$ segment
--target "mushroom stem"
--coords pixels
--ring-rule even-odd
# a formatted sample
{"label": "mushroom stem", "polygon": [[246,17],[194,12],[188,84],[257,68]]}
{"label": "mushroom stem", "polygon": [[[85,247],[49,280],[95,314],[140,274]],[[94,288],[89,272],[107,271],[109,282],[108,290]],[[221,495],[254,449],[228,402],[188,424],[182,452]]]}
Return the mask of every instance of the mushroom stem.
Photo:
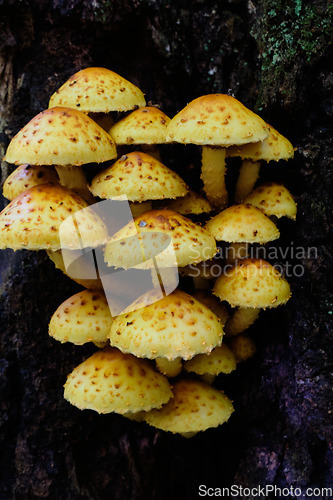
{"label": "mushroom stem", "polygon": [[91,112],[90,114],[89,112],[89,117],[93,119],[97,124],[107,132],[109,132],[110,128],[114,125],[114,120],[110,113],[99,113]]}
{"label": "mushroom stem", "polygon": [[194,290],[209,290],[211,287],[211,283],[209,279],[199,276],[194,276],[193,278],[193,282]]}
{"label": "mushroom stem", "polygon": [[151,144],[152,145],[149,145],[146,144],[141,146],[141,150],[145,153],[148,154],[153,157],[157,160],[161,162],[161,157],[159,148],[155,145]]}
{"label": "mushroom stem", "polygon": [[238,261],[238,260],[243,259],[248,257],[248,243],[242,242],[244,243],[231,243],[228,248],[227,251],[227,263],[233,265]]}
{"label": "mushroom stem", "polygon": [[182,362],[181,358],[176,358],[173,360],[169,360],[166,358],[165,358],[160,357],[156,358],[156,365],[157,367],[160,372],[168,377],[174,377],[178,375],[181,371],[182,369]]}
{"label": "mushroom stem", "polygon": [[59,178],[60,184],[65,187],[72,190],[78,194],[89,203],[93,203],[93,198],[87,186],[88,182],[81,166],[64,166],[56,165],[55,167]]}
{"label": "mushroom stem", "polygon": [[146,201],[144,202],[130,202],[130,209],[132,213],[133,218],[139,217],[139,216],[148,211],[152,210],[152,205],[151,201]]}
{"label": "mushroom stem", "polygon": [[239,307],[234,313],[227,321],[224,330],[228,336],[235,336],[241,333],[247,329],[255,322],[258,317],[260,312],[260,308],[249,308]]}
{"label": "mushroom stem", "polygon": [[213,205],[220,208],[224,208],[227,204],[228,200],[228,195],[225,182],[226,165],[225,161],[226,153],[226,149],[222,148],[203,146],[202,149],[202,163],[201,178],[204,184],[204,189],[208,199]]}
{"label": "mushroom stem", "polygon": [[214,381],[216,377],[216,375],[214,374],[206,373],[202,375],[201,374],[201,379],[207,383],[212,384]]}
{"label": "mushroom stem", "polygon": [[239,176],[236,184],[235,197],[235,202],[238,203],[243,201],[247,195],[253,191],[255,184],[259,176],[259,174],[261,163],[260,161],[243,160],[239,173]]}

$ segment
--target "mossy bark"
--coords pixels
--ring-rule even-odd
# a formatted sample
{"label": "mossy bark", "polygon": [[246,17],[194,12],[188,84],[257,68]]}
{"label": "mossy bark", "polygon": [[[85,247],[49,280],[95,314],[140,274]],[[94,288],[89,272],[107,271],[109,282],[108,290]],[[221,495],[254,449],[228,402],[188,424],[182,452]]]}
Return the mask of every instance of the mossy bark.
{"label": "mossy bark", "polygon": [[[169,435],[113,414],[101,416],[89,411],[80,412],[62,399],[62,387],[69,371],[95,348],[60,345],[48,337],[48,320],[61,302],[80,288],[56,270],[44,253],[2,251],[0,257],[1,294],[0,415],[0,498],[5,500],[34,498],[69,499],[196,498],[199,484],[220,487],[236,484],[247,486],[274,484],[280,487],[332,486],[332,380],[330,376],[333,357],[329,326],[333,312],[329,270],[332,254],[328,236],[332,221],[332,101],[332,7],[327,1],[312,2],[272,0],[220,2],[212,0],[171,2],[154,0],[95,1],[81,0],[2,0],[0,8],[1,81],[0,86],[1,156],[13,135],[33,116],[47,106],[49,97],[74,71],[90,65],[110,67],[140,87],[146,94],[146,98],[172,116],[194,97],[210,92],[231,92],[285,135],[297,148],[294,161],[266,167],[263,178],[283,181],[299,202],[297,222],[282,222],[280,244],[284,249],[302,247],[305,252],[272,259],[290,273],[293,296],[285,308],[263,314],[252,329],[259,353],[231,375],[215,382],[234,400],[236,411],[229,424],[188,439]],[[200,177],[200,161],[188,168],[186,158],[200,159],[196,148],[178,146],[164,151],[170,166],[182,174],[190,184]],[[13,168],[2,162],[2,182]]]}

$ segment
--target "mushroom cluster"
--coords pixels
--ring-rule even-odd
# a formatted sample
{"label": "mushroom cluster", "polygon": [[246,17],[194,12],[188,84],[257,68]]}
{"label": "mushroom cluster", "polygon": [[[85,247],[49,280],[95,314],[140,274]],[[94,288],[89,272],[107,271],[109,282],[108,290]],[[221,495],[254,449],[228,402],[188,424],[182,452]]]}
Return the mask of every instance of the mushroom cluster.
{"label": "mushroom cluster", "polygon": [[[232,96],[220,94],[202,96],[191,102],[171,120],[157,107],[147,106],[142,90],[115,73],[105,68],[87,68],[75,74],[52,95],[48,108],[33,118],[10,142],[4,160],[18,166],[4,182],[3,195],[11,201],[0,214],[0,248],[45,250],[55,266],[86,288],[60,305],[50,320],[49,333],[55,340],[81,345],[91,341],[99,349],[70,373],[65,384],[64,398],[77,408],[94,410],[99,413],[115,412],[166,431],[189,437],[227,421],[234,410],[231,400],[213,385],[216,376],[232,373],[239,363],[254,355],[257,347],[246,331],[256,320],[261,309],[277,307],[287,302],[291,294],[288,282],[268,261],[250,257],[250,244],[263,245],[280,237],[275,221],[284,216],[296,219],[296,204],[285,186],[268,182],[255,189],[261,161],[286,160],[293,156],[293,148],[289,141]],[[180,176],[163,164],[160,145],[176,143],[202,145],[202,167],[203,194],[191,190]],[[228,206],[225,176],[228,157],[240,157],[243,162],[236,186],[235,204]],[[128,205],[127,218],[117,217],[117,209],[108,219],[98,206],[109,202],[121,204],[125,201]],[[234,255],[225,260],[218,259],[217,241],[227,245]],[[100,268],[95,271],[96,255]]]}

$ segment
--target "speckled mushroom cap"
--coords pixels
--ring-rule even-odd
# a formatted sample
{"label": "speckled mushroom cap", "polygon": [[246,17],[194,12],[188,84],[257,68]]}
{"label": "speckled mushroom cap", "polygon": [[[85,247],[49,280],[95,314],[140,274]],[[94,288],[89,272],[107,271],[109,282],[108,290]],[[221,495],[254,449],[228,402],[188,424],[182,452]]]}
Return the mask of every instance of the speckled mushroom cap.
{"label": "speckled mushroom cap", "polygon": [[232,403],[228,397],[222,392],[201,381],[188,379],[176,381],[173,387],[173,391],[174,397],[160,410],[154,410],[144,415],[144,420],[149,424],[160,429],[174,433],[186,433],[203,431],[209,428],[218,426],[226,422],[230,417],[234,410]]}
{"label": "speckled mushroom cap", "polygon": [[184,197],[168,202],[167,207],[171,210],[173,210],[183,215],[196,214],[208,213],[212,211],[212,207],[210,203],[202,196],[198,194],[191,190],[189,190],[188,194]]}
{"label": "speckled mushroom cap", "polygon": [[291,296],[290,287],[286,280],[272,265],[265,261],[260,259],[244,259],[226,273],[218,278],[213,289],[213,293],[221,300],[225,300],[232,306],[263,308],[267,308],[276,307],[287,302]]}
{"label": "speckled mushroom cap", "polygon": [[[81,249],[83,243],[85,247],[95,247],[104,243],[107,239],[107,232],[104,224],[84,200],[71,191],[57,184],[45,184],[33,187],[23,193],[8,204],[0,214],[0,248],[4,248],[38,250],[42,249],[59,250],[60,248]],[[75,212],[75,219],[80,236],[79,236],[72,217]],[[61,231],[61,242],[59,232]]]}
{"label": "speckled mushroom cap", "polygon": [[145,106],[146,103],[143,94],[139,88],[118,74],[110,70],[99,67],[90,67],[82,70],[71,76],[52,96],[50,100],[49,107],[60,106],[65,106],[80,110],[85,113],[92,112],[100,112],[107,113],[113,111],[125,111],[130,110],[138,106]]}
{"label": "speckled mushroom cap", "polygon": [[217,241],[257,243],[265,243],[277,239],[280,235],[279,231],[273,222],[258,209],[252,205],[248,204],[240,204],[231,206],[217,215],[208,222],[205,227],[214,237]]}
{"label": "speckled mushroom cap", "polygon": [[228,374],[236,369],[236,358],[231,349],[224,344],[213,349],[213,351],[209,354],[200,354],[189,360],[184,362],[184,371],[193,372],[199,375],[209,374],[213,375],[217,375],[221,373]]}
{"label": "speckled mushroom cap", "polygon": [[132,144],[162,144],[166,142],[166,134],[167,126],[170,121],[169,117],[159,109],[155,107],[143,107],[134,111],[111,127],[109,133],[117,144],[121,145]]}
{"label": "speckled mushroom cap", "polygon": [[153,408],[160,408],[163,404],[167,403],[172,396],[171,388],[166,377],[154,370],[148,361],[136,358],[129,354],[124,354],[116,349],[108,348],[97,352],[74,369],[68,377],[64,387],[64,398],[79,409],[90,409],[102,413],[116,412],[123,415],[129,412],[149,411]]}
{"label": "speckled mushroom cap", "polygon": [[268,216],[275,216],[278,218],[285,216],[295,220],[297,211],[297,206],[291,194],[287,188],[281,184],[269,182],[260,186],[247,196],[244,201],[256,207]]}
{"label": "speckled mushroom cap", "polygon": [[158,301],[140,309],[120,315],[113,322],[109,336],[111,344],[124,352],[129,352],[139,357],[152,359],[162,357],[172,360],[176,358],[191,359],[195,354],[209,352],[222,341],[223,331],[221,323],[217,316],[208,308],[193,297],[182,291],[177,290]]}
{"label": "speckled mushroom cap", "polygon": [[236,146],[228,148],[227,155],[233,157],[240,157],[243,159],[249,159],[254,161],[263,160],[267,162],[273,161],[286,160],[290,159],[294,157],[294,149],[290,141],[269,125],[267,124],[269,136],[265,139],[255,143],[250,143],[243,146]]}
{"label": "speckled mushroom cap", "polygon": [[117,154],[113,140],[101,127],[85,114],[77,110],[63,107],[55,107],[41,112],[19,131],[9,144],[5,158],[7,162],[16,164],[27,163],[34,165],[80,165],[93,162],[104,162],[115,158]]}
{"label": "speckled mushroom cap", "polygon": [[23,164],[14,170],[8,177],[4,183],[3,188],[3,196],[8,199],[12,200],[28,189],[34,186],[47,183],[58,183],[59,179],[54,169],[49,166],[35,166],[27,164]]}
{"label": "speckled mushroom cap", "polygon": [[187,187],[184,181],[174,172],[150,155],[140,152],[132,152],[122,156],[110,167],[96,175],[91,184],[90,190],[94,196],[98,196],[101,198],[110,198],[125,194],[130,201],[142,201],[169,198],[173,198],[185,196],[187,192]]}
{"label": "speckled mushroom cap", "polygon": [[110,266],[121,267],[126,269],[137,265],[145,258],[146,268],[153,267],[153,262],[149,260],[162,250],[159,242],[155,244],[155,236],[158,232],[167,239],[171,237],[173,249],[176,257],[176,264],[172,259],[168,259],[168,252],[164,250],[164,261],[166,266],[175,265],[182,267],[192,263],[197,263],[212,258],[216,253],[216,242],[207,230],[172,210],[165,209],[149,211],[134,219],[134,223],[130,222],[110,239],[105,248],[105,261]]}
{"label": "speckled mushroom cap", "polygon": [[53,315],[49,324],[49,335],[60,342],[71,342],[77,345],[81,345],[88,342],[106,342],[113,321],[107,301],[103,293],[95,290],[84,290],[74,295],[63,302],[57,309]]}
{"label": "speckled mushroom cap", "polygon": [[251,111],[236,99],[231,96],[223,94],[209,94],[198,98],[192,101],[171,120],[167,129],[167,140],[170,142],[177,142],[185,144],[190,143],[200,145],[222,146],[226,147],[237,144],[245,144],[249,142],[255,142],[264,140],[268,135],[268,126],[260,117]]}

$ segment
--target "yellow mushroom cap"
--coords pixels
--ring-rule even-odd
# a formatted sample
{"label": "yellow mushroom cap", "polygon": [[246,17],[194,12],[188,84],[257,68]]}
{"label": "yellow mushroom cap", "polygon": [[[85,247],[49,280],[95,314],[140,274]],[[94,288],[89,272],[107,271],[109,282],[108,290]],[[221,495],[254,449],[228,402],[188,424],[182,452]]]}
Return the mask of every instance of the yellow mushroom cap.
{"label": "yellow mushroom cap", "polygon": [[130,110],[138,106],[145,106],[145,101],[144,96],[140,89],[124,78],[111,70],[99,67],[90,67],[82,70],[71,76],[52,96],[50,100],[49,107],[60,106],[65,106],[76,109],[78,108],[83,112],[101,112],[105,113],[113,111],[125,111]]}
{"label": "yellow mushroom cap", "polygon": [[187,192],[187,187],[181,177],[150,155],[140,152],[132,152],[122,156],[110,167],[96,175],[91,184],[90,191],[96,196],[103,198],[110,198],[125,194],[130,201],[142,201],[169,198],[175,198],[181,196],[185,196]]}
{"label": "yellow mushroom cap", "polygon": [[268,216],[274,215],[278,218],[285,216],[295,220],[297,211],[297,206],[291,194],[287,188],[281,184],[269,182],[260,186],[247,196],[244,201],[256,207]]}
{"label": "yellow mushroom cap", "polygon": [[[57,250],[63,248],[82,249],[82,243],[86,247],[95,247],[104,243],[107,239],[107,233],[104,223],[94,212],[83,199],[71,191],[57,184],[43,184],[29,189],[10,202],[0,214],[0,248],[4,248],[37,250],[44,249]],[[79,212],[75,216],[78,231],[72,217],[75,212]],[[59,230],[61,230],[61,241],[60,239]],[[80,235],[79,239],[78,230]]]}
{"label": "yellow mushroom cap", "polygon": [[63,107],[55,107],[41,112],[19,131],[9,144],[5,158],[7,162],[16,164],[27,163],[34,165],[80,165],[93,162],[104,162],[115,158],[117,154],[113,140],[104,130],[85,114],[77,110]]}
{"label": "yellow mushroom cap", "polygon": [[167,206],[170,210],[173,210],[183,215],[196,214],[208,213],[212,211],[212,207],[208,201],[202,196],[198,194],[191,190],[190,189],[188,193],[185,197],[177,199],[168,203]]}
{"label": "yellow mushroom cap", "polygon": [[286,280],[272,265],[265,261],[260,259],[244,259],[218,278],[214,287],[213,292],[221,300],[225,300],[232,306],[263,308],[267,308],[276,307],[287,302],[291,296],[290,287]]}
{"label": "yellow mushroom cap", "polygon": [[216,346],[221,344],[223,333],[221,322],[215,314],[203,304],[183,291],[177,290],[154,303],[140,309],[120,315],[113,322],[110,333],[110,343],[124,352],[129,352],[139,357],[152,359],[162,357],[172,360],[176,358],[190,359],[196,354],[209,352]]}
{"label": "yellow mushroom cap", "polygon": [[290,141],[269,125],[267,123],[269,134],[269,136],[265,139],[255,143],[250,143],[243,146],[237,146],[228,148],[227,153],[228,156],[236,157],[240,157],[243,159],[249,159],[254,161],[263,160],[267,162],[273,161],[286,160],[290,159],[294,157],[294,149]]}
{"label": "yellow mushroom cap", "polygon": [[228,341],[228,344],[233,352],[236,358],[237,363],[242,362],[248,359],[253,356],[256,352],[256,346],[252,339],[246,334],[240,334],[233,338]]}
{"label": "yellow mushroom cap", "polygon": [[34,186],[47,183],[58,183],[59,179],[54,169],[48,166],[35,166],[27,164],[23,164],[14,170],[8,177],[4,183],[3,188],[3,196],[8,199],[12,200],[28,189]]}
{"label": "yellow mushroom cap", "polygon": [[129,412],[149,411],[153,408],[160,408],[163,404],[167,403],[172,396],[171,388],[166,377],[154,370],[148,361],[139,359],[129,354],[124,354],[116,349],[108,348],[97,352],[74,369],[68,377],[64,387],[64,398],[79,409],[91,409],[101,413],[115,412],[121,414]]}
{"label": "yellow mushroom cap", "polygon": [[143,107],[134,111],[111,127],[109,133],[117,144],[121,145],[132,144],[162,144],[166,142],[166,134],[167,126],[171,119],[164,113],[156,107]]}
{"label": "yellow mushroom cap", "polygon": [[215,348],[208,354],[200,354],[189,360],[184,362],[184,371],[193,372],[199,375],[209,374],[213,375],[217,375],[221,373],[228,374],[236,369],[236,358],[232,351],[224,344]]}
{"label": "yellow mushroom cap", "polygon": [[174,396],[167,405],[163,406],[161,410],[154,410],[148,413],[144,416],[144,420],[149,424],[160,429],[174,433],[186,433],[203,431],[209,428],[216,427],[226,422],[230,417],[234,410],[232,403],[228,397],[222,392],[201,381],[185,379],[176,382],[173,387],[173,392]]}
{"label": "yellow mushroom cap", "polygon": [[228,318],[228,312],[226,306],[220,302],[217,298],[210,293],[202,290],[199,290],[194,292],[193,296],[202,303],[206,306],[213,311],[220,320],[223,328],[226,323]]}
{"label": "yellow mushroom cap", "polygon": [[226,147],[237,144],[245,144],[249,142],[255,142],[264,140],[268,135],[268,126],[260,117],[251,111],[236,99],[231,96],[223,94],[209,94],[198,98],[192,101],[171,120],[167,129],[167,140],[186,144],[189,143],[200,145],[224,146]]}
{"label": "yellow mushroom cap", "polygon": [[165,235],[165,242],[171,237],[172,245],[177,263],[172,258],[168,261],[167,256],[171,254],[164,251],[164,263],[168,267],[177,265],[182,267],[192,263],[197,263],[212,258],[216,253],[216,242],[207,230],[169,209],[148,211],[136,218],[115,234],[106,245],[104,257],[108,265],[127,269],[138,265],[144,259],[146,268],[152,268],[154,264],[151,259],[161,252],[163,239],[157,237]]}
{"label": "yellow mushroom cap", "polygon": [[77,345],[81,345],[87,342],[106,342],[113,321],[107,301],[103,293],[93,290],[84,290],[74,295],[63,302],[56,310],[51,319],[49,326],[49,334],[55,339],[61,342],[71,342]]}
{"label": "yellow mushroom cap", "polygon": [[252,205],[248,204],[241,204],[231,206],[214,217],[207,223],[205,227],[214,237],[217,241],[256,243],[265,243],[279,238],[280,234],[275,224],[258,209]]}

